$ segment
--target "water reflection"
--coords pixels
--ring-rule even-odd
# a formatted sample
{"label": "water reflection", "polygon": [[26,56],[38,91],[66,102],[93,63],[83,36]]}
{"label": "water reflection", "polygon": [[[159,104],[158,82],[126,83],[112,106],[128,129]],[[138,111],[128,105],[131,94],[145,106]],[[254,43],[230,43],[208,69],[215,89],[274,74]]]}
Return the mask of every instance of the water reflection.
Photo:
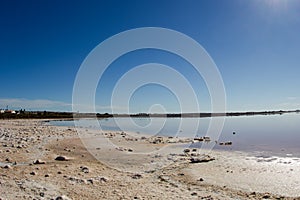
{"label": "water reflection", "polygon": [[[285,114],[283,115],[257,116],[227,117],[225,123],[223,130],[219,138],[213,138],[212,142],[218,141],[219,142],[232,141],[232,145],[227,146],[221,145],[214,145],[216,149],[247,151],[256,152],[266,152],[273,155],[285,155],[300,156],[300,114]],[[154,118],[110,118],[98,120],[102,130],[126,131],[149,134],[150,135],[158,135],[186,137],[198,137],[205,136],[207,132],[210,120],[210,118]],[[50,122],[55,125],[74,126],[74,122],[70,121],[55,121],[57,122]],[[85,127],[92,128],[97,128],[96,126],[92,127],[90,126],[91,120],[85,119],[81,119],[80,124]]]}

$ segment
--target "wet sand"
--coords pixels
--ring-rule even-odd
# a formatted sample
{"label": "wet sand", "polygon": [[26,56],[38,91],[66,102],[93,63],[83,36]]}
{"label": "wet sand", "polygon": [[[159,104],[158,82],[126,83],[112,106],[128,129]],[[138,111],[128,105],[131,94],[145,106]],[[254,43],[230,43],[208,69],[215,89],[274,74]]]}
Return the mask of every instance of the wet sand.
{"label": "wet sand", "polygon": [[[1,120],[0,127],[0,199],[151,199],[300,199],[300,162],[298,158],[260,157],[258,155],[241,152],[209,151],[189,149],[182,146],[191,140],[187,138],[169,138],[149,137],[139,134],[108,131],[102,133],[95,130],[82,129],[78,132],[72,127],[57,127],[48,125],[41,120]],[[57,156],[62,156],[65,160],[56,160]],[[192,159],[197,162],[193,163]]]}

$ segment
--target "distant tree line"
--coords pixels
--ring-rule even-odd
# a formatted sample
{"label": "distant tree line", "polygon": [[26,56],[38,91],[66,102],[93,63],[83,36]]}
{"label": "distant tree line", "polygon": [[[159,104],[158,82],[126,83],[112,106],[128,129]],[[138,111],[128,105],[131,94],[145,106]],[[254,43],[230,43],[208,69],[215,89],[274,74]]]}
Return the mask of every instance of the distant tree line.
{"label": "distant tree line", "polygon": [[13,113],[1,113],[0,115],[0,119],[60,119],[64,118],[68,119],[79,118],[92,118],[90,117],[105,118],[112,117],[112,115],[107,113],[103,114],[97,113],[98,114],[92,113],[82,113],[62,112],[42,111],[25,111],[25,108],[24,110],[20,110],[17,114]]}

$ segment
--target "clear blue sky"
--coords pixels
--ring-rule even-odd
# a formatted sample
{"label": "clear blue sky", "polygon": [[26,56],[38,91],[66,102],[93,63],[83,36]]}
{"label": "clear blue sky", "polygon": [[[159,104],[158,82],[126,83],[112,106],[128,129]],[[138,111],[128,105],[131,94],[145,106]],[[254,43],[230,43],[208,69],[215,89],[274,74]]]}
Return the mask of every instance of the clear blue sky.
{"label": "clear blue sky", "polygon": [[[70,110],[73,85],[77,72],[83,60],[94,47],[112,35],[129,29],[141,27],[162,27],[177,30],[193,38],[203,46],[213,59],[220,70],[226,89],[228,110],[233,111],[256,110],[289,109],[300,108],[300,6],[300,2],[295,0],[254,0],[250,1],[236,0],[217,1],[213,0],[199,1],[64,1],[49,0],[39,1],[3,0],[0,5],[0,60],[1,78],[0,109],[9,106],[16,109],[23,108],[30,110]],[[96,100],[100,112],[109,112],[111,90],[114,84],[123,73],[136,65],[151,62],[157,62],[171,65],[182,73],[191,81],[199,99],[201,110],[210,111],[209,98],[204,83],[196,77],[190,69],[184,67],[188,65],[174,55],[153,50],[136,52],[121,58],[114,62],[104,77],[105,87],[97,89]],[[178,104],[174,96],[166,89],[153,85],[149,85],[139,89],[134,95],[129,105],[132,112],[145,112],[154,104],[162,104],[168,112],[178,112]]]}

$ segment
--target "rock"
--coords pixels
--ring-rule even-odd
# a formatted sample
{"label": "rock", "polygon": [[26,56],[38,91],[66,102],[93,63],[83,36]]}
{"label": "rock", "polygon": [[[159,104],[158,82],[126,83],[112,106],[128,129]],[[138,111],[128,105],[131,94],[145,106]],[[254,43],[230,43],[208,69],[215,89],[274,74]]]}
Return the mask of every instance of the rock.
{"label": "rock", "polygon": [[80,167],[82,172],[87,173],[89,173],[89,168],[85,166],[82,166]]}
{"label": "rock", "polygon": [[49,174],[45,174],[45,177],[49,177],[50,175]]}
{"label": "rock", "polygon": [[226,142],[220,142],[219,145],[232,145],[232,142],[230,141]]}
{"label": "rock", "polygon": [[134,179],[138,179],[142,178],[142,175],[141,174],[135,174],[130,177]]}
{"label": "rock", "polygon": [[91,178],[92,179],[87,179],[87,183],[93,184],[94,182],[95,181]]}
{"label": "rock", "polygon": [[63,156],[58,156],[54,159],[57,161],[68,161],[69,159],[67,157]]}
{"label": "rock", "polygon": [[226,142],[225,141],[224,145],[232,145],[232,142],[230,141]]}
{"label": "rock", "polygon": [[185,153],[189,153],[190,151],[190,149],[184,149],[183,153],[184,152]]}
{"label": "rock", "polygon": [[129,152],[133,152],[133,149],[129,148],[128,151]]}
{"label": "rock", "polygon": [[64,195],[60,196],[59,196],[54,200],[72,200],[70,198]]}
{"label": "rock", "polygon": [[5,169],[9,169],[13,168],[9,165],[6,165],[2,167]]}
{"label": "rock", "polygon": [[46,162],[44,161],[42,161],[38,159],[32,163],[35,164],[46,164]]}
{"label": "rock", "polygon": [[201,155],[203,156],[192,157],[190,160],[191,163],[198,163],[209,162],[214,160],[216,159],[207,155]]}
{"label": "rock", "polygon": [[202,178],[200,178],[199,181],[201,181],[201,182],[205,180]]}
{"label": "rock", "polygon": [[197,194],[198,193],[194,192],[190,194],[193,196],[197,196]]}
{"label": "rock", "polygon": [[34,172],[30,172],[30,175],[36,175],[37,173],[33,171]]}
{"label": "rock", "polygon": [[159,180],[165,182],[169,182],[170,178],[170,177],[163,175],[159,175],[158,178]]}
{"label": "rock", "polygon": [[64,151],[71,152],[71,150],[67,148],[65,148]]}
{"label": "rock", "polygon": [[101,177],[100,176],[99,181],[103,182],[107,182],[108,180],[109,179],[105,177]]}
{"label": "rock", "polygon": [[265,193],[262,198],[264,199],[268,199],[272,196],[268,193]]}

